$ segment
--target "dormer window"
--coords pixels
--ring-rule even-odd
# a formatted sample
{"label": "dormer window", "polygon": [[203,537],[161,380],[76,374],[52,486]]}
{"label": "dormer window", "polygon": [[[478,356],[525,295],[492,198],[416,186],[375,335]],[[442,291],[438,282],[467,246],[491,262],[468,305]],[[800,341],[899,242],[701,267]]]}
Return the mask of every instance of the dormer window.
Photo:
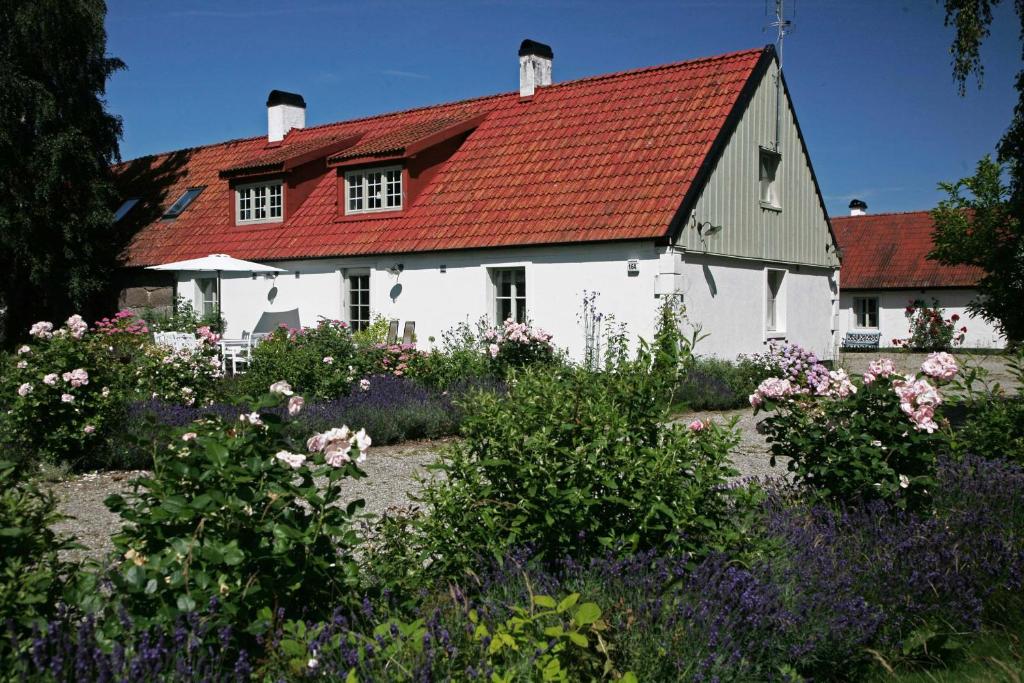
{"label": "dormer window", "polygon": [[235,187],[236,205],[236,223],[243,224],[281,222],[283,218],[283,188],[282,181],[274,181],[241,185]]}
{"label": "dormer window", "polygon": [[346,188],[345,197],[346,214],[353,214],[400,210],[403,202],[402,179],[402,169],[398,166],[382,168],[373,168],[345,172],[345,182]]}

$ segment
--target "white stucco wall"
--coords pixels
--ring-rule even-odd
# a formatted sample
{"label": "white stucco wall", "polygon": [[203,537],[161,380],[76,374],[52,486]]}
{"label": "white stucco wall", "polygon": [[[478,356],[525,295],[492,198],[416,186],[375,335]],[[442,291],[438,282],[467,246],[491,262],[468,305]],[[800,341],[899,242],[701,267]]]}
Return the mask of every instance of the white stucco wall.
{"label": "white stucco wall", "polygon": [[[909,325],[905,313],[906,306],[913,300],[921,299],[931,306],[934,298],[945,312],[945,318],[957,313],[960,317],[959,325],[968,327],[963,348],[1005,348],[1005,340],[991,324],[966,312],[966,306],[977,293],[972,289],[933,289],[929,290],[852,290],[840,292],[839,342],[848,331],[877,331],[881,333],[880,346],[890,347],[894,338],[902,339],[909,336]],[[877,297],[879,301],[879,330],[860,330],[857,325],[852,301],[856,297]]]}
{"label": "white stucco wall", "polygon": [[[633,337],[652,338],[659,304],[656,292],[678,291],[684,295],[690,317],[712,335],[698,346],[698,353],[730,358],[742,353],[755,353],[765,350],[765,263],[691,254],[677,255],[650,241],[484,250],[344,259],[323,259],[271,263],[290,271],[274,277],[228,274],[222,276],[222,307],[229,339],[253,328],[263,312],[299,308],[301,325],[314,326],[319,317],[347,320],[342,274],[369,272],[372,315],[414,321],[420,348],[430,348],[430,336],[439,341],[442,332],[461,321],[474,322],[482,316],[495,315],[489,268],[525,267],[528,313],[531,321],[553,333],[556,345],[569,349],[572,358],[581,358],[584,347],[583,327],[579,319],[584,290],[600,292],[597,309],[625,324]],[[785,339],[798,342],[827,357],[832,347],[832,319],[828,269],[793,266],[774,266],[788,270],[783,294],[786,324]],[[194,279],[204,274],[180,273],[178,292],[200,304]],[[638,267],[635,276],[628,273],[628,262],[636,258]],[[397,276],[388,270],[399,263],[404,268]]]}
{"label": "white stucco wall", "polygon": [[[833,298],[839,296],[832,280],[833,269],[801,265],[759,262],[687,253],[682,256],[682,266],[678,289],[683,293],[689,319],[702,325],[702,331],[711,335],[697,346],[697,354],[731,358],[740,355],[767,351],[770,341],[797,343],[826,359],[833,358]],[[785,271],[782,289],[778,301],[779,329],[773,332],[766,331],[767,272],[768,268]]]}

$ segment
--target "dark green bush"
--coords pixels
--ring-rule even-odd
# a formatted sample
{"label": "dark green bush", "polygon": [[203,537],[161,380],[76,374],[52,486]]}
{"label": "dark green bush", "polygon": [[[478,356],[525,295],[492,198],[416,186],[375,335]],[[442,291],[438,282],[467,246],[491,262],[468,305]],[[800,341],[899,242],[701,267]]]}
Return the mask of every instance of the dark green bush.
{"label": "dark green bush", "polygon": [[444,572],[472,566],[480,554],[499,556],[509,547],[530,544],[542,557],[589,556],[603,548],[621,545],[630,549],[669,546],[701,551],[721,541],[731,494],[723,490],[731,470],[726,457],[737,439],[731,430],[711,425],[695,430],[665,423],[665,378],[651,371],[651,357],[642,350],[639,360],[623,364],[602,376],[579,368],[534,368],[513,377],[506,397],[478,394],[467,403],[462,442],[454,443],[437,467],[444,476],[427,487],[423,496],[429,510],[423,528],[434,568]]}

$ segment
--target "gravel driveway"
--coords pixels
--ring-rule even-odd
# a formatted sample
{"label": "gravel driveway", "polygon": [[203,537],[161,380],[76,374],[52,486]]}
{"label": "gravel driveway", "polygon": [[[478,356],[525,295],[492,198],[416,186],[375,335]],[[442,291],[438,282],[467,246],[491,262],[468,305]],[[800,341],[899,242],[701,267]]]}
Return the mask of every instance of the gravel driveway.
{"label": "gravel driveway", "polygon": [[[140,471],[113,471],[84,474],[50,485],[60,502],[60,511],[71,517],[55,527],[59,532],[76,537],[85,549],[69,553],[68,558],[101,558],[113,548],[109,538],[119,530],[119,518],[105,507],[103,501],[108,495],[130,491],[132,480],[144,473]],[[345,482],[345,499],[362,498],[366,501],[365,512],[380,515],[390,507],[406,505],[419,489],[418,479],[431,475],[424,467],[435,461],[447,441],[421,441],[372,448],[363,468],[369,476],[362,480]],[[731,459],[742,477],[778,476],[785,473],[785,463],[773,468],[769,466],[768,451],[764,438],[756,432],[756,421],[750,409],[743,410],[691,412],[677,417],[677,421],[687,423],[695,419],[725,422],[735,417],[741,434],[741,441]]]}

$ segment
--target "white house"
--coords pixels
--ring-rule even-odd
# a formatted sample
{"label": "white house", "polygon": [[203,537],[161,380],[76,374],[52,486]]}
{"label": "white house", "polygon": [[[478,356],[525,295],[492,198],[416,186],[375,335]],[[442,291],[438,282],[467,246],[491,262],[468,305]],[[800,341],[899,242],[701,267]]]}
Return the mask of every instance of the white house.
{"label": "white house", "polygon": [[[546,45],[524,40],[519,52],[520,88],[515,92],[306,128],[304,98],[274,90],[268,99],[268,134],[125,163],[127,219],[156,204],[125,253],[126,274],[135,281],[123,292],[126,304],[141,305],[169,285],[207,311],[216,305],[217,286],[209,273],[179,273],[173,282],[159,282],[142,267],[220,253],[287,269],[277,276],[223,273],[220,296],[229,337],[251,329],[264,312],[298,309],[302,325],[314,325],[319,317],[344,320],[360,328],[376,316],[415,322],[420,346],[461,320],[529,318],[578,358],[585,343],[579,318],[584,291],[600,291],[599,309],[626,324],[631,334],[651,338],[660,296],[681,294],[691,316],[710,336],[699,350],[725,357],[764,350],[769,339],[790,339],[830,358],[838,296],[836,243],[773,47],[552,84],[552,50]],[[141,186],[139,178],[167,179],[157,195]]]}
{"label": "white house", "polygon": [[839,326],[839,339],[879,337],[879,346],[892,347],[895,339],[906,339],[910,334],[909,321],[905,313],[909,303],[921,301],[930,306],[937,302],[947,317],[958,316],[957,327],[966,327],[963,348],[1005,348],[1005,339],[993,325],[967,312],[967,304],[977,296],[976,284],[983,274],[980,269],[970,266],[945,266],[926,257],[932,249],[933,220],[929,212],[867,214],[867,206],[862,200],[852,200],[850,216],[831,218],[843,255]]}

